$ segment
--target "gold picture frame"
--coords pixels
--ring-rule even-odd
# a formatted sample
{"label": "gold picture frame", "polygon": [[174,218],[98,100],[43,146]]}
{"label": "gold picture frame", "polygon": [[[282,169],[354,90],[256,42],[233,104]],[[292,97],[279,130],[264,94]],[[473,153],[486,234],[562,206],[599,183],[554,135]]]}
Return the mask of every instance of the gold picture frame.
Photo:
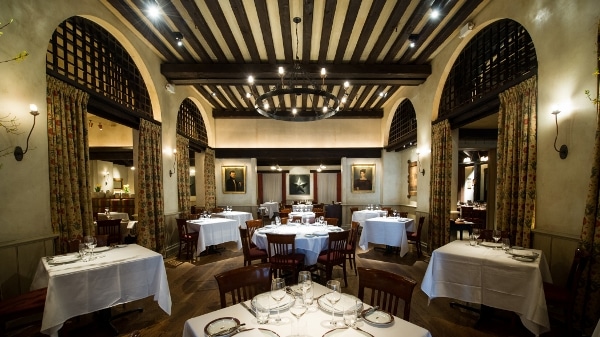
{"label": "gold picture frame", "polygon": [[121,178],[113,178],[113,189],[122,189],[123,187],[123,179]]}
{"label": "gold picture frame", "polygon": [[417,162],[408,160],[408,176],[407,180],[408,184],[408,193],[407,197],[409,198],[417,195],[417,187],[418,173],[418,169]]}
{"label": "gold picture frame", "polygon": [[222,187],[223,193],[232,194],[246,194],[246,166],[222,166]]}
{"label": "gold picture frame", "polygon": [[357,164],[351,166],[351,179],[352,187],[351,189],[352,193],[372,193],[376,190],[374,189],[375,183],[375,164]]}

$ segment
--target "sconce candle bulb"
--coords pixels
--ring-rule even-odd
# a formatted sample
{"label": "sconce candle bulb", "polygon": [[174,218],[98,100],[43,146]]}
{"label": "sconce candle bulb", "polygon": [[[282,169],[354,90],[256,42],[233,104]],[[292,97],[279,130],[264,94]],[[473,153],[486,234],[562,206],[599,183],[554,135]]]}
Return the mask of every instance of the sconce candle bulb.
{"label": "sconce candle bulb", "polygon": [[35,122],[36,118],[39,114],[38,107],[34,104],[30,104],[30,113],[34,118],[33,124],[26,141],[26,147],[25,151],[19,146],[15,147],[15,149],[13,153],[15,158],[17,161],[21,161],[28,150],[28,145],[30,137],[35,126]]}
{"label": "sconce candle bulb", "polygon": [[421,165],[419,156],[420,154],[420,152],[417,148],[416,152],[417,156],[418,171],[424,176],[425,174],[425,170]]}
{"label": "sconce candle bulb", "polygon": [[568,148],[566,144],[561,145],[560,149],[557,149],[556,144],[557,139],[558,135],[558,122],[557,117],[558,115],[561,111],[557,109],[552,112],[552,113],[555,117],[556,129],[556,134],[554,142],[554,148],[556,152],[558,152],[561,159],[565,159],[568,155]]}

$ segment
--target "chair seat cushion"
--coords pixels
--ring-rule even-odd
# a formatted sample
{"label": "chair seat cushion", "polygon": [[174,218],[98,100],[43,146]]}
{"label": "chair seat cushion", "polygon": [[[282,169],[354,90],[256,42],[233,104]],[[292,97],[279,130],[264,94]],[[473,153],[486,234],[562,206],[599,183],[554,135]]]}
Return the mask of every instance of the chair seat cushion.
{"label": "chair seat cushion", "polygon": [[268,255],[265,249],[259,249],[255,247],[249,249],[250,256],[253,258],[266,258]]}
{"label": "chair seat cushion", "polygon": [[304,254],[296,253],[288,255],[285,256],[281,255],[274,255],[270,260],[271,263],[275,263],[280,265],[283,264],[302,264],[304,260]]}
{"label": "chair seat cushion", "polygon": [[40,312],[43,312],[46,300],[47,288],[42,288],[19,295],[15,297],[0,301],[0,316],[2,320],[10,320],[18,317]]}
{"label": "chair seat cushion", "polygon": [[[329,252],[327,251],[323,251],[325,252],[321,252],[321,253],[318,257],[317,262],[322,264],[326,264],[328,261],[328,255],[329,257],[329,262],[337,262],[334,260],[334,256],[329,256]],[[340,262],[340,264],[343,258],[345,261],[345,256],[342,256],[342,258],[338,259]]]}

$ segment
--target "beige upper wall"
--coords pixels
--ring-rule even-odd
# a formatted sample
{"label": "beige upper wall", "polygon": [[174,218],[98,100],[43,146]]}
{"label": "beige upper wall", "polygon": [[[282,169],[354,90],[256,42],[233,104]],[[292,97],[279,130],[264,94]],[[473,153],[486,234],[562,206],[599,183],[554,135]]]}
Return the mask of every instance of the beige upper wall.
{"label": "beige upper wall", "polygon": [[[363,147],[383,146],[387,137],[390,114],[403,96],[411,100],[417,113],[419,147],[430,147],[431,120],[436,114],[441,88],[453,61],[467,41],[454,38],[439,52],[432,64],[433,73],[425,83],[418,87],[407,88],[389,99],[393,101],[386,106],[386,118],[379,120],[334,120],[311,123],[299,123],[282,128],[274,121],[245,120],[230,123],[212,120],[209,106],[193,90],[178,88],[175,95],[167,94],[163,86],[167,83],[160,73],[161,60],[155,57],[151,49],[96,0],[74,1],[56,0],[49,11],[40,0],[5,0],[0,2],[0,21],[5,22],[12,17],[16,22],[6,28],[1,38],[0,59],[10,58],[23,49],[31,54],[23,63],[0,64],[3,79],[0,83],[0,115],[11,113],[19,119],[21,135],[0,134],[0,149],[11,149],[17,145],[24,146],[32,118],[28,113],[30,103],[37,103],[41,113],[31,138],[29,151],[22,162],[16,162],[11,154],[0,158],[0,202],[3,206],[0,218],[0,238],[24,238],[50,233],[47,137],[44,125],[47,110],[43,106],[46,91],[45,68],[46,47],[53,30],[63,20],[75,14],[93,18],[116,36],[139,63],[151,93],[156,117],[163,122],[163,149],[175,147],[176,112],[184,97],[191,97],[199,103],[209,134],[209,145],[216,147]],[[591,164],[596,120],[594,108],[583,95],[584,89],[595,89],[596,41],[600,8],[595,0],[572,0],[538,1],[504,0],[489,2],[472,20],[478,29],[489,23],[502,18],[514,19],[526,27],[533,39],[539,59],[538,184],[536,221],[538,228],[561,235],[575,236],[579,233]],[[561,161],[553,148],[555,129],[550,113],[552,106],[564,102],[570,103],[571,109],[559,116],[560,132],[558,143],[569,145],[569,158]],[[175,179],[168,178],[168,167],[172,165],[172,157],[164,155],[165,214],[177,212]],[[384,158],[385,172],[401,171],[407,160],[416,160],[413,151]],[[417,210],[428,211],[429,172],[419,178]],[[381,198],[394,201],[392,192],[384,191]],[[428,172],[429,158],[421,158]],[[405,186],[391,186],[402,194]]]}

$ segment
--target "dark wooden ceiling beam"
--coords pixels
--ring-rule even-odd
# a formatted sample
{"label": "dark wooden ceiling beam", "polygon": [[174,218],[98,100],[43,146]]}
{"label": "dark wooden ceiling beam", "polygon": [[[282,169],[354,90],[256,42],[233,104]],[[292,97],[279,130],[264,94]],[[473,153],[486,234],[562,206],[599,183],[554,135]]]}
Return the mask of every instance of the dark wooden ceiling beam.
{"label": "dark wooden ceiling beam", "polygon": [[369,10],[366,20],[361,30],[360,36],[358,40],[355,48],[351,57],[351,63],[360,63],[362,55],[370,38],[378,20],[381,12],[385,4],[385,0],[374,0],[372,5]]}
{"label": "dark wooden ceiling beam", "polygon": [[367,59],[367,63],[371,64],[375,64],[380,56],[384,48],[387,44],[393,35],[397,34],[398,27],[399,23],[407,8],[410,4],[410,1],[398,1],[394,7],[391,14],[388,19],[383,30],[371,50]]}
{"label": "dark wooden ceiling beam", "polygon": [[188,13],[188,14],[193,21],[192,23],[205,40],[210,50],[215,56],[218,62],[226,62],[227,58],[225,54],[221,48],[220,48],[215,36],[213,33],[204,16],[196,4],[194,0],[181,0],[181,3]]}

